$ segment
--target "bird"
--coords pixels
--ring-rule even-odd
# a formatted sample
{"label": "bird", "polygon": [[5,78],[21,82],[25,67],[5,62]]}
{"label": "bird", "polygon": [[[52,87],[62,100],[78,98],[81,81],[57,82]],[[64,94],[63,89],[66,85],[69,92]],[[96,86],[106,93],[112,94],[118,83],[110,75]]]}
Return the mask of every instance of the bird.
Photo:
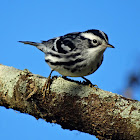
{"label": "bird", "polygon": [[85,76],[89,75],[93,73],[99,68],[103,61],[104,53],[107,47],[108,48],[114,48],[114,46],[110,44],[108,38],[107,34],[100,30],[94,29],[90,29],[82,32],[74,32],[66,34],[65,35],[53,38],[46,41],[41,41],[41,43],[29,41],[18,41],[21,43],[32,45],[39,49],[40,50],[45,53],[45,59],[46,63],[50,66],[51,70],[49,77],[51,77],[52,71],[56,71],[65,77],[81,77],[89,83],[91,83]]}

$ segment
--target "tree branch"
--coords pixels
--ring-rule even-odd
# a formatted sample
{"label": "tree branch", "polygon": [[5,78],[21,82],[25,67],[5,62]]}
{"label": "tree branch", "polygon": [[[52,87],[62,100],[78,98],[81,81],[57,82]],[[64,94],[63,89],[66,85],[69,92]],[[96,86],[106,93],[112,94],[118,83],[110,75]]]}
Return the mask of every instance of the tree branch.
{"label": "tree branch", "polygon": [[130,99],[124,97],[113,93],[78,83],[66,80],[60,77],[53,78],[50,92],[46,92],[45,98],[43,98],[42,88],[46,80],[46,78],[31,73],[27,70],[22,71],[9,66],[0,65],[0,106],[4,106],[7,108],[12,108],[21,112],[29,114],[37,118],[41,118],[49,122],[60,124],[64,129],[77,130],[94,135],[98,138],[102,140],[112,139],[113,140],[119,140],[123,139],[128,140],[140,140],[140,102]]}

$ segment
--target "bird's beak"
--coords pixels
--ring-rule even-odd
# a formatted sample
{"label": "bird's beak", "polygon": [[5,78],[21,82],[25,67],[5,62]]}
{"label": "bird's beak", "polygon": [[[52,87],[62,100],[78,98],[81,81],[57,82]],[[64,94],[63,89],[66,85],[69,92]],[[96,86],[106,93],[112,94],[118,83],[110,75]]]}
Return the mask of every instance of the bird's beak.
{"label": "bird's beak", "polygon": [[108,43],[106,47],[115,48],[113,45],[109,44]]}

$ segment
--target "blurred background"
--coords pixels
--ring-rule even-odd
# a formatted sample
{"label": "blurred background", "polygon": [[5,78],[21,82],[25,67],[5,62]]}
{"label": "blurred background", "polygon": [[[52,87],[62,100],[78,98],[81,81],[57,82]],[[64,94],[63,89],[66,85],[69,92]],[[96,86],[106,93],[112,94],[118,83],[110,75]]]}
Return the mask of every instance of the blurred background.
{"label": "blurred background", "polygon": [[[86,77],[94,84],[97,84],[99,88],[119,94],[132,99],[140,100],[140,46],[139,42],[140,38],[140,1],[138,0],[133,1],[131,0],[124,1],[120,0],[114,0],[116,1],[108,0],[104,1],[100,0],[96,1],[90,0],[73,0],[69,1],[63,0],[39,0],[41,1],[33,0],[15,0],[13,1],[6,0],[2,1],[1,0],[0,9],[0,64],[14,67],[22,70],[27,69],[33,73],[48,77],[50,70],[49,66],[45,62],[43,53],[32,46],[24,45],[17,41],[34,41],[38,42],[41,40],[47,40],[67,33],[80,31],[84,31],[88,29],[98,29],[104,31],[109,37],[110,44],[114,45],[116,49],[107,49],[104,55],[104,60],[102,66],[93,74]],[[96,139],[94,136],[76,131],[63,130],[60,125],[47,123],[41,119],[37,120],[33,117],[10,109],[5,109],[4,107],[0,107],[0,139],[3,140],[32,140],[44,140],[48,139],[57,140],[61,139],[74,140],[91,140]],[[54,71],[53,75],[62,76]],[[80,78],[76,78],[76,80],[83,80]]]}

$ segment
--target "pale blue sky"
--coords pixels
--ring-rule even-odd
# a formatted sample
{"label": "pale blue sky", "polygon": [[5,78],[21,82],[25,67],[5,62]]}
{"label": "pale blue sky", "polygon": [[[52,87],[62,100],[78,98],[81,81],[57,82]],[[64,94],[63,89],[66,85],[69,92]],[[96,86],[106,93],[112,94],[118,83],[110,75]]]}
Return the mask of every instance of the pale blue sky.
{"label": "pale blue sky", "polygon": [[[87,77],[93,84],[97,84],[102,89],[121,94],[126,85],[127,76],[134,70],[139,68],[140,52],[139,38],[140,38],[140,0],[131,1],[133,0],[113,0],[115,1],[109,0],[104,1],[102,0],[67,0],[39,0],[16,0],[12,1],[8,0],[3,0],[0,5],[0,41],[1,39],[0,63],[5,65],[12,66],[19,69],[29,69],[33,73],[48,77],[50,69],[44,60],[44,54],[36,49],[36,48],[18,43],[17,41],[22,40],[36,41],[45,40],[72,32],[80,31],[84,31],[88,29],[99,29],[108,34],[110,43],[115,46],[115,49],[107,49],[105,53],[103,65],[95,73]],[[62,130],[60,126],[48,123],[40,119],[36,120],[34,117],[17,112],[0,107],[0,139],[10,140],[37,140],[58,139],[77,140],[89,140],[93,139],[93,136],[76,131]],[[140,99],[137,91],[133,98]],[[60,75],[54,72],[53,75]],[[77,80],[82,80],[81,78],[77,78]]]}

